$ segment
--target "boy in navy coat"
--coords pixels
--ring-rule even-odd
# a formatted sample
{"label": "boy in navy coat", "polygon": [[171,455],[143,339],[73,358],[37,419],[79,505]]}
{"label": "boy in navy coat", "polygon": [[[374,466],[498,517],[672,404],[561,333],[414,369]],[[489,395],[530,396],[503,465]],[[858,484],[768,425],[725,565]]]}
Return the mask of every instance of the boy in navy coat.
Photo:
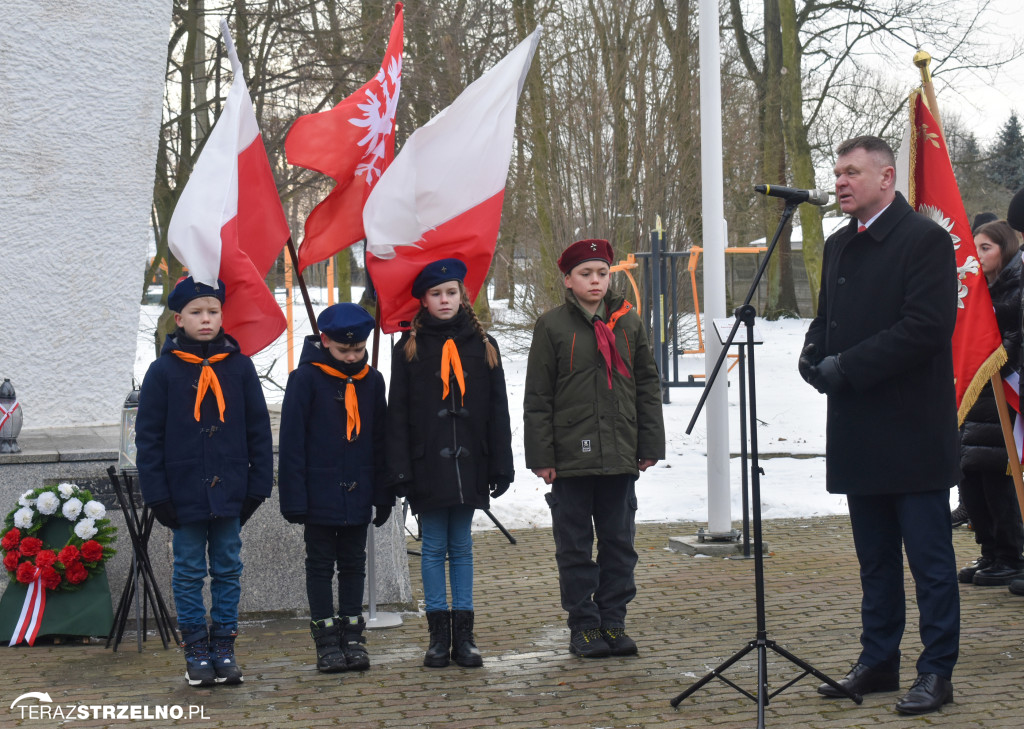
{"label": "boy in navy coat", "polygon": [[[220,281],[216,289],[188,278],[181,279],[167,300],[178,328],[166,341],[160,357],[151,365],[142,383],[136,426],[137,461],[142,496],[161,524],[173,530],[173,592],[190,685],[237,684],[243,680],[234,655],[242,567],[240,528],[271,493],[273,478],[271,426],[262,388],[253,363],[221,326],[225,288]],[[211,579],[211,626],[208,632],[202,590],[208,571]]]}
{"label": "boy in navy coat", "polygon": [[[343,303],[326,308],[316,320],[322,335],[306,337],[299,366],[290,374],[282,408],[279,442],[279,493],[281,513],[289,522],[304,524],[306,585],[311,617],[310,630],[316,646],[318,671],[327,673],[370,668],[363,633],[366,626],[361,614],[365,574],[367,530],[376,505],[375,526],[386,523],[393,505],[379,475],[383,471],[386,404],[384,378],[367,363],[366,341],[375,324],[372,316],[357,304]],[[338,575],[338,609],[335,613],[332,586],[335,569]]]}

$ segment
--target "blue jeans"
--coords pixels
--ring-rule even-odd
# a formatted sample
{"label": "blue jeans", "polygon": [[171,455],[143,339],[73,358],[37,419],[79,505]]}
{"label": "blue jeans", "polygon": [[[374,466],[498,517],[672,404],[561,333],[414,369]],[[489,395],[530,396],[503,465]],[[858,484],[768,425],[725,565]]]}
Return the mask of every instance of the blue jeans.
{"label": "blue jeans", "polygon": [[[206,613],[202,592],[205,578],[209,572],[212,603],[210,612],[211,620],[230,630],[237,629],[240,580],[243,566],[240,557],[241,542],[239,517],[214,519],[186,524],[173,531],[173,553],[174,559],[172,585],[179,626],[206,625]],[[209,557],[209,569],[207,569],[207,553]]]}
{"label": "blue jeans", "polygon": [[459,505],[451,507],[425,511],[420,514],[420,524],[422,533],[421,554],[421,572],[427,612],[448,610],[446,595],[445,564],[448,560],[453,610],[473,610],[473,564],[471,524],[475,509],[470,506]]}

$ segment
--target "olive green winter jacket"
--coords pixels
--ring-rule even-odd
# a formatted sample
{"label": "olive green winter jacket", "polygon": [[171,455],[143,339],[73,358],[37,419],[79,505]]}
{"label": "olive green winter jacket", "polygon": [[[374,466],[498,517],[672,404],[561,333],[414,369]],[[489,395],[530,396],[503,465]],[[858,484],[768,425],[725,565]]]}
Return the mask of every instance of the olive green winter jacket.
{"label": "olive green winter jacket", "polygon": [[616,346],[630,372],[629,378],[613,370],[613,387],[609,390],[606,364],[598,349],[593,323],[570,290],[566,290],[566,303],[543,314],[536,323],[529,357],[525,387],[524,410],[526,466],[532,469],[555,467],[558,477],[623,474],[639,475],[637,459],[664,459],[665,436],[659,375],[642,321],[622,297],[610,292],[604,297],[606,319],[616,336]]}

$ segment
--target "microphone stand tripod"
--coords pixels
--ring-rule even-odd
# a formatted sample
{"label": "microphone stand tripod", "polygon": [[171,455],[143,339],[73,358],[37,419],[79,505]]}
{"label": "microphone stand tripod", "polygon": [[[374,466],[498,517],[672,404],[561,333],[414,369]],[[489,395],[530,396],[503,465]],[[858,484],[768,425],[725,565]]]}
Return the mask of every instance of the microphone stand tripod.
{"label": "microphone stand tripod", "polygon": [[[773,698],[809,674],[838,690],[859,705],[863,697],[849,691],[816,668],[787,651],[768,638],[766,626],[760,489],[757,436],[755,360],[754,355],[754,322],[757,311],[750,304],[784,227],[800,201],[788,199],[774,236],[742,305],[734,311],[734,323],[686,431],[690,434],[724,362],[741,324],[746,327],[746,339],[739,347],[747,347],[746,357],[749,362],[746,372],[748,395],[745,408],[741,407],[741,416],[748,425],[749,438],[751,497],[753,509],[755,580],[756,630],[755,638],[672,700],[671,705],[675,707],[713,679],[717,678],[756,703],[758,708],[757,729],[765,728],[764,709]],[[752,694],[721,674],[751,651],[757,650],[757,682],[756,695]],[[769,649],[799,667],[804,672],[769,694],[767,674],[767,653]]]}

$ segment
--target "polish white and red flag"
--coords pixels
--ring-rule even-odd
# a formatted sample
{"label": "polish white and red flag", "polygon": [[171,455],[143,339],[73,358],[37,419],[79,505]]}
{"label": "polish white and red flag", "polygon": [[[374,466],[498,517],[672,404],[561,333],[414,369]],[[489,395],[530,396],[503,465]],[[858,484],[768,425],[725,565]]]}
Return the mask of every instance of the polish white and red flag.
{"label": "polish white and red flag", "polygon": [[175,207],[168,229],[168,241],[172,252],[186,267],[195,280],[216,287],[218,278],[225,283],[226,296],[223,312],[224,330],[237,340],[244,354],[252,355],[269,345],[285,330],[286,322],[280,306],[264,280],[290,236],[290,232],[238,57],[226,23],[222,20],[221,28],[234,77],[221,114],[209,136]]}
{"label": "polish white and red flag", "polygon": [[406,328],[420,306],[411,294],[412,282],[425,265],[440,258],[455,257],[467,264],[466,288],[474,301],[486,278],[493,257],[498,234],[507,175],[513,149],[517,103],[541,34],[540,26],[505,57],[471,84],[446,108],[412,134],[367,198],[363,213],[368,270],[377,294],[381,328],[387,334]]}
{"label": "polish white and red flag", "polygon": [[1020,392],[1020,377],[1018,371],[1014,371],[1003,378],[1003,386],[1008,405],[1012,408],[1017,415],[1015,419],[1013,433],[1019,460],[1024,464],[1024,418],[1021,417]]}
{"label": "polish white and red flag", "polygon": [[306,219],[304,239],[298,251],[299,273],[312,264],[324,260],[364,238],[362,211],[366,198],[394,157],[396,109],[401,85],[404,15],[402,2],[395,5],[395,15],[384,59],[379,72],[359,89],[329,110],[301,116],[293,124],[284,143],[289,164],[314,170],[333,178],[337,184],[328,196],[317,205]]}

